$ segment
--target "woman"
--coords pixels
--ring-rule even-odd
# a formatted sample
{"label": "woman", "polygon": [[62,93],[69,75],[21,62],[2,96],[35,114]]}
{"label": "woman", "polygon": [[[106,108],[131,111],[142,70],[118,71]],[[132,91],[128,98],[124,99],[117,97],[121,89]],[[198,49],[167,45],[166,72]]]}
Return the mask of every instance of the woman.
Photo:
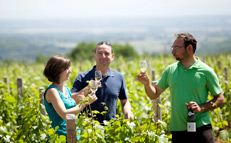
{"label": "woman", "polygon": [[[76,114],[78,113],[84,109],[86,105],[82,104],[81,106],[76,106],[76,102],[78,102],[78,98],[74,100],[69,89],[69,88],[64,86],[64,82],[68,80],[69,79],[69,75],[71,72],[70,67],[71,63],[70,60],[65,57],[59,56],[52,56],[48,61],[44,70],[43,73],[49,81],[53,82],[52,83],[46,90],[44,94],[44,104],[49,117],[50,121],[52,121],[51,125],[54,130],[56,126],[59,126],[58,130],[55,132],[59,135],[65,135],[67,138],[66,123],[66,114]],[[94,93],[90,95],[88,103],[90,104],[97,100],[97,98]],[[76,138],[79,139],[80,135]]]}

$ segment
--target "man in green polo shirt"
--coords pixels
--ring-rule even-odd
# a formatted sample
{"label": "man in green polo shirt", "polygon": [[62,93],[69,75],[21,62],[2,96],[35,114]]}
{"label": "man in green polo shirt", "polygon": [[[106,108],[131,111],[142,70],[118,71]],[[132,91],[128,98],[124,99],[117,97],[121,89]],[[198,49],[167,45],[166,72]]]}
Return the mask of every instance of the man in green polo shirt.
{"label": "man in green polo shirt", "polygon": [[[148,77],[145,72],[141,72],[141,73],[137,75],[137,79],[144,85],[146,93],[151,100],[156,99],[165,89],[169,87],[171,96],[171,110],[170,130],[172,134],[172,139],[173,143],[192,142],[213,143],[214,141],[213,133],[210,119],[208,111],[223,106],[225,102],[221,87],[220,87],[218,79],[212,68],[207,65],[201,61],[195,55],[195,53],[197,42],[191,34],[187,33],[181,33],[176,35],[177,36],[172,46],[172,54],[179,62],[172,64],[167,67],[158,83],[153,87],[150,82]],[[189,109],[192,109],[195,114],[196,112],[196,132],[187,132],[187,115]],[[213,96],[213,100],[207,101],[207,100],[209,92]]]}

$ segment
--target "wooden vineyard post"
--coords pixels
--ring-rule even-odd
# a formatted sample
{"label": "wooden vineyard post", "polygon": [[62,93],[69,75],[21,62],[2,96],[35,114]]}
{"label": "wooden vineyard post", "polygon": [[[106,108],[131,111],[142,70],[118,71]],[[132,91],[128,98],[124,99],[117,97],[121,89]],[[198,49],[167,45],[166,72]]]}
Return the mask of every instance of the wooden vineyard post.
{"label": "wooden vineyard post", "polygon": [[5,84],[6,82],[7,88],[7,92],[10,93],[9,82],[7,77],[5,75],[4,80]]}
{"label": "wooden vineyard post", "polygon": [[78,64],[79,62],[79,73],[83,72],[82,71],[82,59],[80,57]]}
{"label": "wooden vineyard post", "polygon": [[44,106],[44,102],[43,98],[44,100],[43,96],[44,92],[44,87],[40,87],[39,90],[40,106],[39,104],[40,108],[40,113],[43,115],[45,115],[45,112],[43,106]]}
{"label": "wooden vineyard post", "polygon": [[147,61],[147,68],[149,76],[152,76],[151,73],[152,75],[151,70],[151,62],[149,61]]}
{"label": "wooden vineyard post", "polygon": [[218,67],[220,71],[221,69],[221,61],[217,61]]}
{"label": "wooden vineyard post", "polygon": [[155,81],[155,70],[152,70],[152,81]]}
{"label": "wooden vineyard post", "polygon": [[121,68],[119,66],[118,68],[118,72],[121,72]]}
{"label": "wooden vineyard post", "polygon": [[75,143],[77,142],[76,129],[76,115],[74,114],[66,114],[66,118],[67,120],[66,124],[67,132],[67,142],[70,143]]}
{"label": "wooden vineyard post", "polygon": [[229,81],[228,76],[228,67],[226,65],[224,68],[225,79],[226,89],[228,86],[228,79]]}
{"label": "wooden vineyard post", "polygon": [[[152,100],[152,104],[154,112],[154,121],[157,122],[159,121],[157,120],[162,120],[162,114],[161,107],[159,106],[161,103],[161,96],[160,96],[156,99]],[[155,82],[155,72],[153,69],[152,74],[152,85],[155,86],[157,82],[156,80]]]}
{"label": "wooden vineyard post", "polygon": [[[228,82],[229,84],[228,79],[229,81],[228,76],[228,67],[226,65],[224,68],[225,82],[226,90],[228,87]],[[230,128],[231,126],[231,121],[228,121],[228,128]]]}
{"label": "wooden vineyard post", "polygon": [[20,95],[22,98],[23,94],[23,82],[22,78],[17,78],[17,85],[18,97],[18,99]]}

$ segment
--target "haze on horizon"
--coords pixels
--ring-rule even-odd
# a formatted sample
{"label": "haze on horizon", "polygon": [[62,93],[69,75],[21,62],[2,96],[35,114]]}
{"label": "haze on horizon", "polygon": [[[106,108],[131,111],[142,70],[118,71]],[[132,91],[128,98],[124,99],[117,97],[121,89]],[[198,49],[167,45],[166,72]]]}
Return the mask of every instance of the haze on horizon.
{"label": "haze on horizon", "polygon": [[154,0],[144,0],[140,1],[128,0],[98,0],[96,1],[88,0],[83,1],[73,0],[13,0],[0,0],[0,19],[66,19],[89,18],[131,18],[152,17],[185,16],[202,16],[225,15],[231,15],[231,0],[197,0],[191,1],[173,0],[175,1],[169,0],[162,1]]}

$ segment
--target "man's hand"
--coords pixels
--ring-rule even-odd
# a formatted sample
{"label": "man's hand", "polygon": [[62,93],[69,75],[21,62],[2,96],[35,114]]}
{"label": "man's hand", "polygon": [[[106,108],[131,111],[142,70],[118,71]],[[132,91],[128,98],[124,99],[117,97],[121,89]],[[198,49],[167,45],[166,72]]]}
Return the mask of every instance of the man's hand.
{"label": "man's hand", "polygon": [[87,83],[89,83],[87,87],[86,87],[90,93],[91,86],[94,84],[97,84],[97,87],[100,88],[102,86],[100,81],[95,80],[91,80]]}
{"label": "man's hand", "polygon": [[189,103],[185,103],[185,105],[186,105],[188,109],[192,109],[194,113],[196,113],[201,112],[201,108],[196,102],[190,101]]}
{"label": "man's hand", "polygon": [[127,119],[134,120],[134,116],[132,112],[128,112],[126,113],[125,113],[124,117],[125,115],[125,119]]}
{"label": "man's hand", "polygon": [[146,73],[147,72],[141,72],[141,73],[137,75],[137,80],[141,82],[142,84],[147,85],[149,84],[149,79]]}
{"label": "man's hand", "polygon": [[131,110],[131,106],[129,100],[127,99],[123,99],[125,100],[120,100],[121,102],[122,110],[124,114],[124,118],[126,119],[130,119],[133,120],[134,118],[134,116]]}

